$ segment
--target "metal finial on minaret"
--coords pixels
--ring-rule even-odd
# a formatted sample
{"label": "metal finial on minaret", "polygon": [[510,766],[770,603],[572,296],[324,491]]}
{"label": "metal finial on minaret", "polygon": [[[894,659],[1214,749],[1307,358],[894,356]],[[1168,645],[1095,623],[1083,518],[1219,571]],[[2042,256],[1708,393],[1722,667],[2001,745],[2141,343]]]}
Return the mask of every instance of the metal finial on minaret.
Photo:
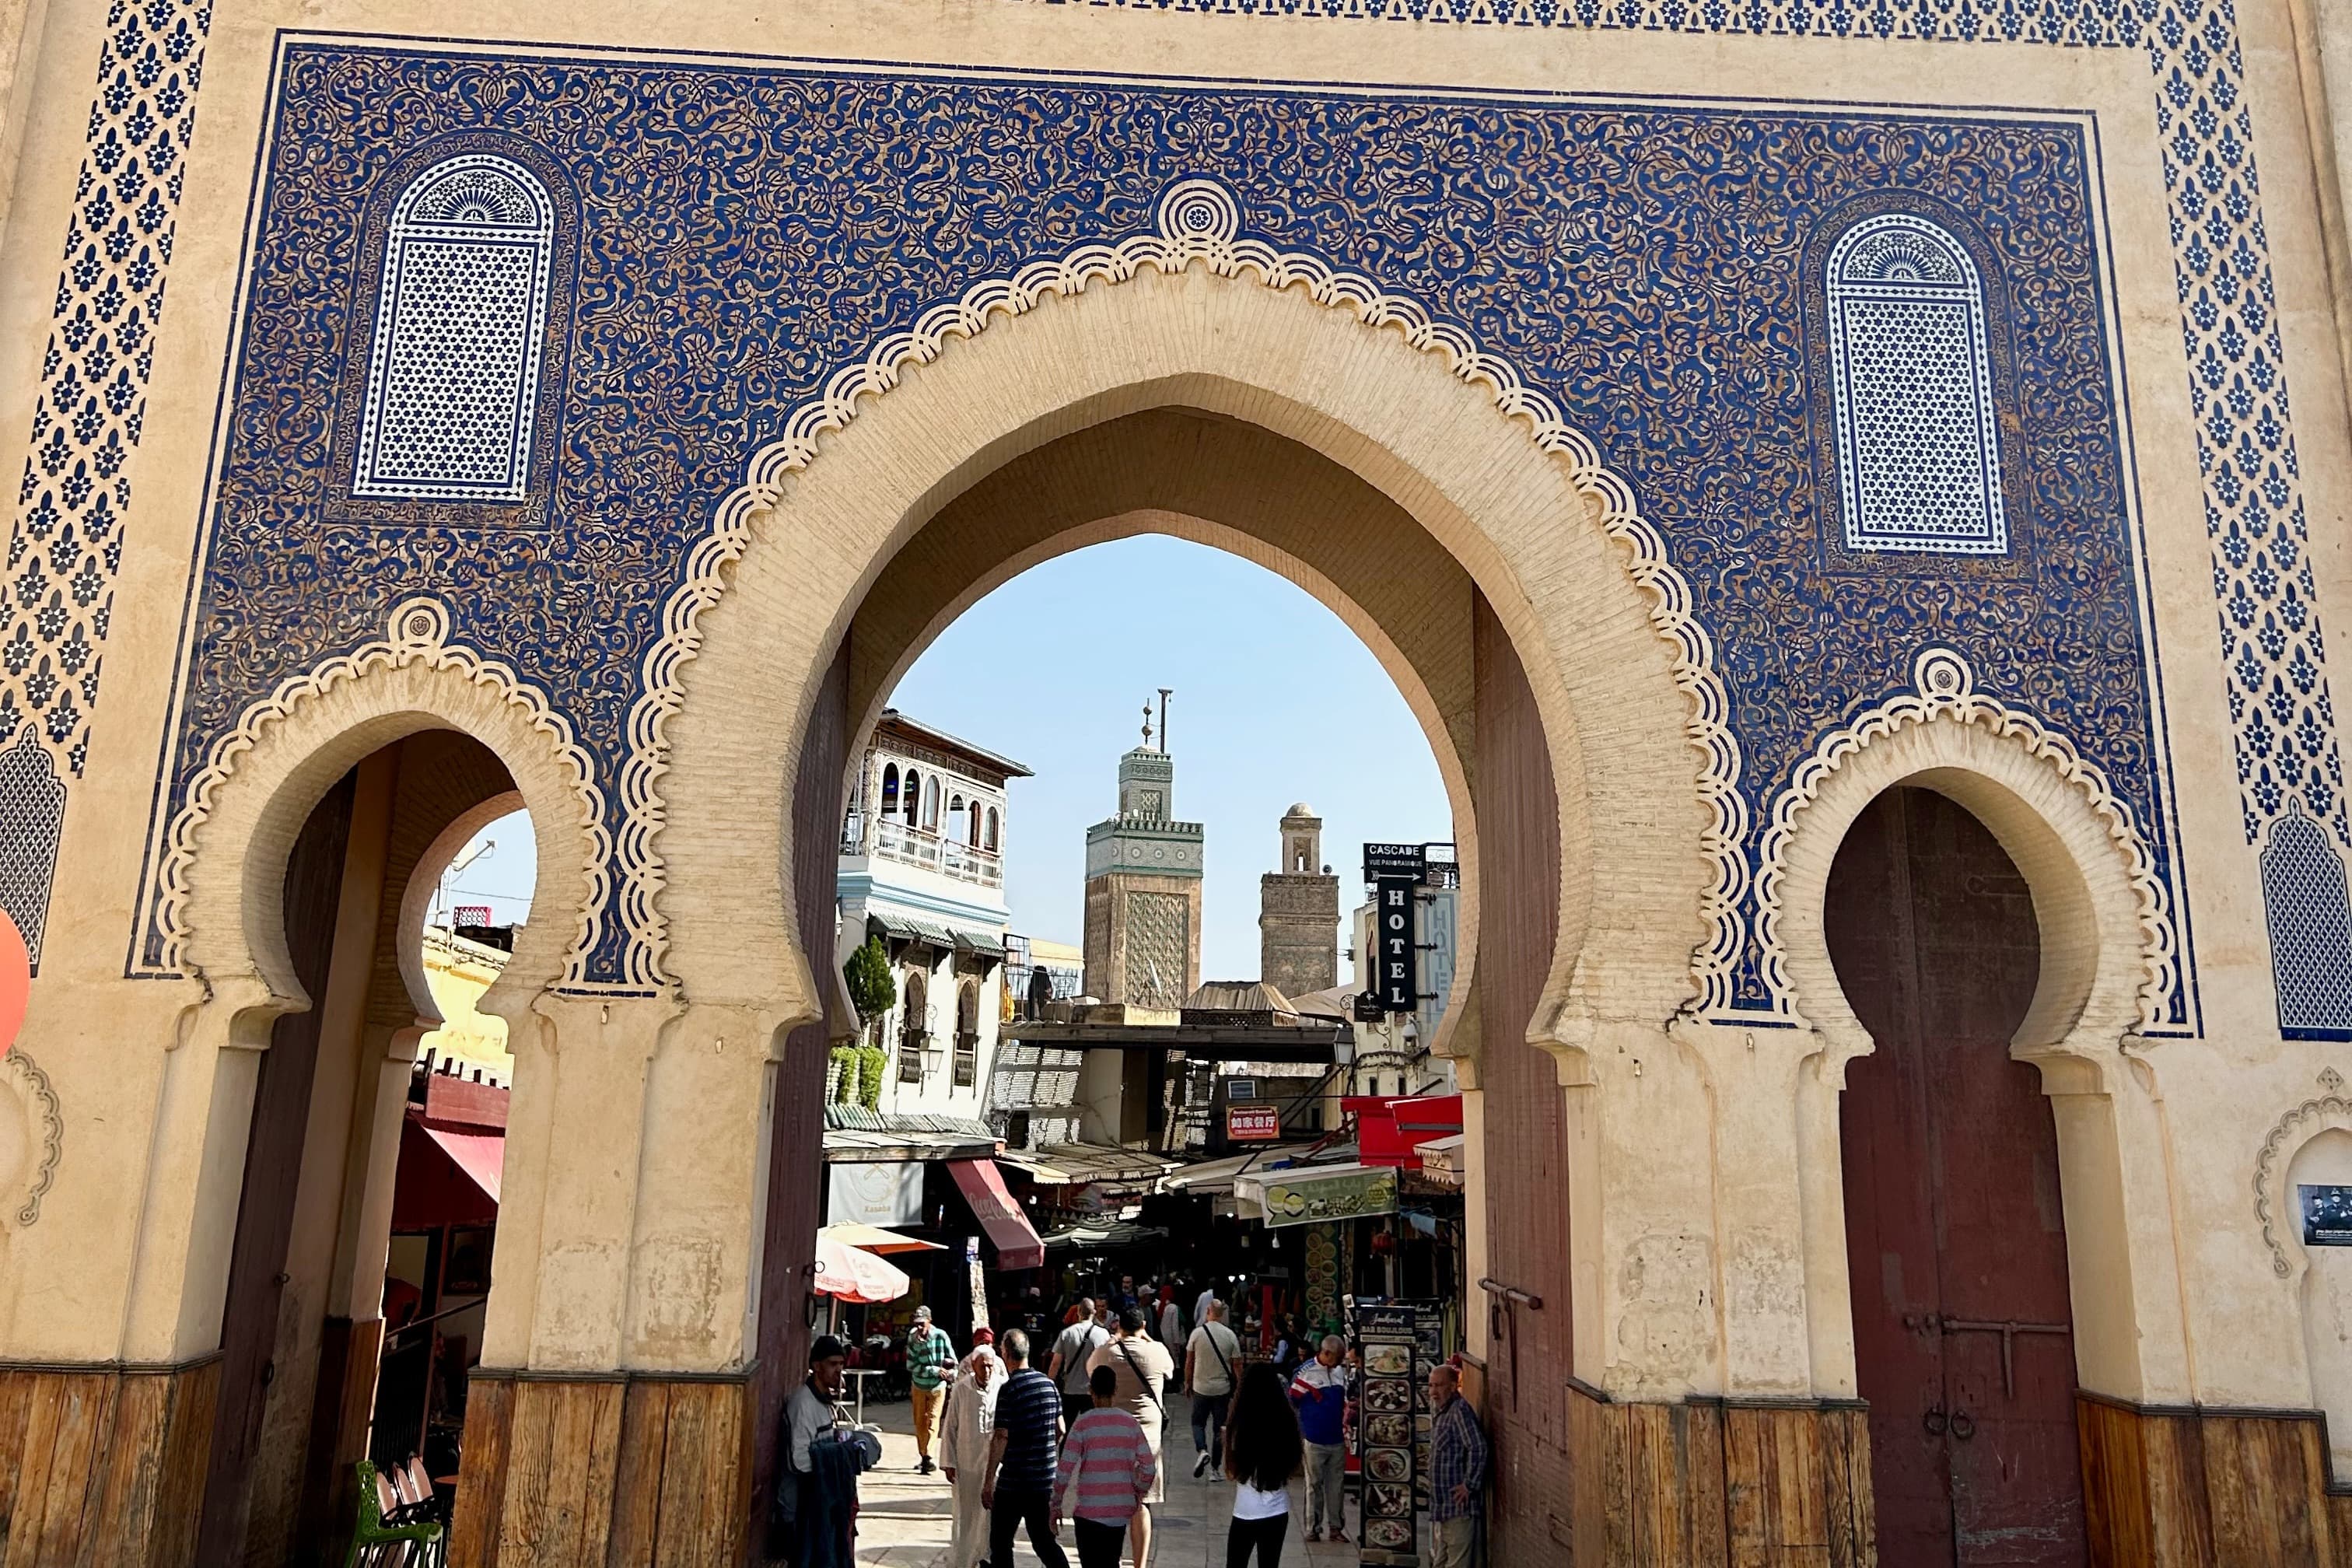
{"label": "metal finial on minaret", "polygon": [[1141,726],[1142,746],[1147,750],[1150,748],[1153,731],[1152,720],[1152,705],[1148,700],[1142,706],[1143,721]]}

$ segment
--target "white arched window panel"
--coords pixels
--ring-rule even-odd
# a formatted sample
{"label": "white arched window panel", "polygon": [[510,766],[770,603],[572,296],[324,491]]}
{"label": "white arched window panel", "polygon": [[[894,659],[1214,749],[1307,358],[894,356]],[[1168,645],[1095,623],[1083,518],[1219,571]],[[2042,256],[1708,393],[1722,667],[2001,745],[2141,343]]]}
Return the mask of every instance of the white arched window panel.
{"label": "white arched window panel", "polygon": [[430,167],[404,193],[390,221],[358,449],[354,496],[400,500],[504,501],[528,499],[530,450],[548,308],[554,238],[553,205],[543,185],[521,165],[489,154],[465,154]]}
{"label": "white arched window panel", "polygon": [[1864,220],[1846,232],[1830,255],[1826,285],[1832,398],[1846,545],[1853,550],[2000,554],[2008,549],[1984,300],[1979,275],[1965,247],[1942,227],[1915,215],[1892,213]]}
{"label": "white arched window panel", "polygon": [[2344,864],[2326,827],[2297,809],[2276,821],[2260,859],[2281,1030],[2288,1036],[2340,1037],[2352,1029],[2352,907]]}

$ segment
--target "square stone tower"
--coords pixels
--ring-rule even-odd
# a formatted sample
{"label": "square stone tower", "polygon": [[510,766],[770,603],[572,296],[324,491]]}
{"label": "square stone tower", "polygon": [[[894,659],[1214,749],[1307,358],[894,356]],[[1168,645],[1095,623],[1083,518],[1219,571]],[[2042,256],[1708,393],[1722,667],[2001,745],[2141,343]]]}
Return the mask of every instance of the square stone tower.
{"label": "square stone tower", "polygon": [[1304,801],[1292,805],[1280,822],[1281,869],[1261,877],[1261,978],[1294,999],[1338,985],[1337,937],[1339,922],[1339,879],[1323,866],[1320,847],[1321,820]]}
{"label": "square stone tower", "polygon": [[1085,932],[1085,982],[1088,994],[1108,1004],[1173,1015],[1199,984],[1204,840],[1202,825],[1171,818],[1173,757],[1147,744],[1121,756],[1118,773],[1118,814],[1087,830]]}

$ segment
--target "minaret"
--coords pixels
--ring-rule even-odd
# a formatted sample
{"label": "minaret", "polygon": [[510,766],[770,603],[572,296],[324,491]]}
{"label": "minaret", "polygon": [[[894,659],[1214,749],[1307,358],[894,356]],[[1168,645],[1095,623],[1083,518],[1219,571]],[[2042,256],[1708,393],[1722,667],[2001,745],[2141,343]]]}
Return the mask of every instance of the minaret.
{"label": "minaret", "polygon": [[1261,877],[1261,978],[1288,997],[1298,998],[1338,985],[1337,954],[1339,921],[1339,881],[1323,865],[1320,847],[1321,820],[1305,802],[1294,803],[1280,821],[1281,869]]}
{"label": "minaret", "polygon": [[1151,704],[1144,703],[1143,743],[1118,760],[1117,815],[1088,828],[1086,873],[1085,982],[1088,994],[1109,1005],[1173,1015],[1199,984],[1204,836],[1202,825],[1172,817],[1173,763],[1165,747],[1167,691],[1162,690],[1160,746],[1154,747]]}

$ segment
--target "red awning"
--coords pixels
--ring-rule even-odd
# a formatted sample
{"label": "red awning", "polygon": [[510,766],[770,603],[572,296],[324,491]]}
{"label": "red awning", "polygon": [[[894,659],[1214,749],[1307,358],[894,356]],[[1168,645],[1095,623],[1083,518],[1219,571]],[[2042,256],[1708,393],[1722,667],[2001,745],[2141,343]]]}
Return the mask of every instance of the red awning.
{"label": "red awning", "polygon": [[1007,1271],[1041,1268],[1045,1258],[1043,1242],[1012,1197],[994,1161],[948,1161],[948,1169],[998,1253],[997,1267]]}
{"label": "red awning", "polygon": [[1436,1096],[1391,1097],[1345,1097],[1342,1101],[1343,1110],[1357,1117],[1360,1161],[1367,1164],[1408,1167],[1419,1166],[1418,1149],[1423,1144],[1463,1131],[1463,1098],[1458,1094]]}
{"label": "red awning", "polygon": [[504,1140],[502,1135],[461,1132],[427,1126],[423,1130],[482,1191],[494,1205],[500,1200]]}

